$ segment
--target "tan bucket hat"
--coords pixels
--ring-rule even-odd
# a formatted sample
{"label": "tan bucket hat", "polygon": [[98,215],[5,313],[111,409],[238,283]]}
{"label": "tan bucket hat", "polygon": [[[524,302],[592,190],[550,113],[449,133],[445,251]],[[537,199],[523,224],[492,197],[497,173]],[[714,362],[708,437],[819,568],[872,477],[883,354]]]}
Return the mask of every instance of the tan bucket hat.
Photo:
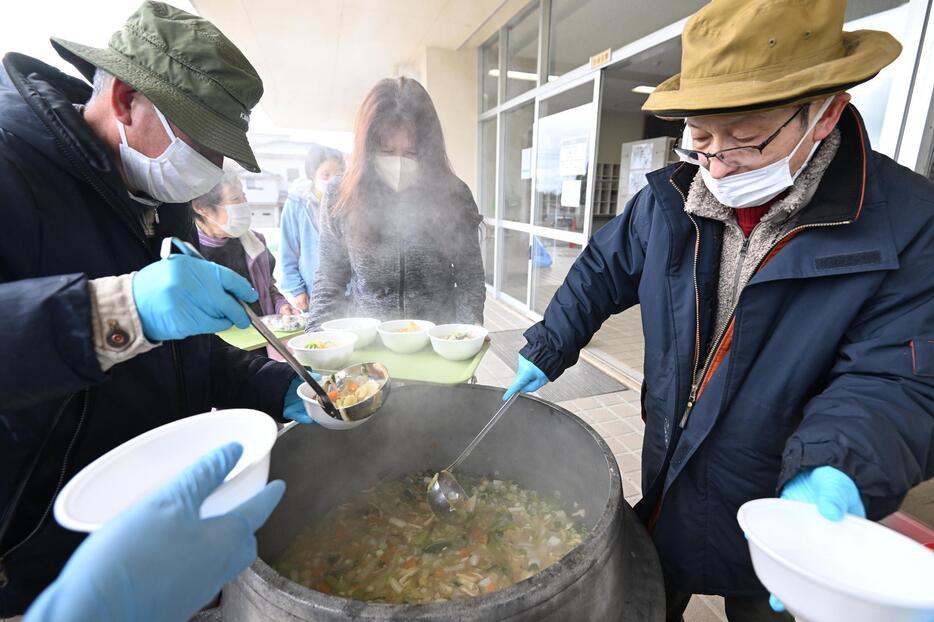
{"label": "tan bucket hat", "polygon": [[898,57],[902,49],[900,43],[888,33],[873,30],[843,31],[846,0],[713,0],[688,20],[682,35],[682,55],[681,72],[660,84],[648,98],[642,109],[664,118],[734,113],[792,105],[844,90],[870,79]]}

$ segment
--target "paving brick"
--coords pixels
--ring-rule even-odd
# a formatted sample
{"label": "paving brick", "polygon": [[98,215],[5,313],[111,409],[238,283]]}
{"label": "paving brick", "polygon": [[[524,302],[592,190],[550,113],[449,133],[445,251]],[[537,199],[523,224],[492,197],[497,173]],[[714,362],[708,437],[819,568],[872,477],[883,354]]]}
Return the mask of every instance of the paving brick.
{"label": "paving brick", "polygon": [[599,429],[604,436],[617,436],[634,432],[632,428],[621,420],[616,420],[603,423],[600,424]]}
{"label": "paving brick", "polygon": [[625,396],[629,391],[624,391],[622,392],[615,392],[596,396],[596,400],[603,406],[611,406],[626,402],[625,401]]}
{"label": "paving brick", "polygon": [[638,478],[642,476],[638,474],[641,472],[641,460],[630,453],[624,453],[620,454],[616,454],[617,463],[621,472],[626,473],[634,473]]}
{"label": "paving brick", "polygon": [[595,422],[601,423],[618,420],[617,416],[611,411],[604,407],[598,407],[598,408],[582,411],[587,413]]}
{"label": "paving brick", "polygon": [[613,440],[617,440],[622,443],[625,448],[630,451],[641,450],[643,438],[641,434],[632,433],[617,437]]}
{"label": "paving brick", "polygon": [[624,453],[628,452],[628,448],[617,438],[611,438],[609,439],[604,439],[607,443],[614,454],[619,453]]}

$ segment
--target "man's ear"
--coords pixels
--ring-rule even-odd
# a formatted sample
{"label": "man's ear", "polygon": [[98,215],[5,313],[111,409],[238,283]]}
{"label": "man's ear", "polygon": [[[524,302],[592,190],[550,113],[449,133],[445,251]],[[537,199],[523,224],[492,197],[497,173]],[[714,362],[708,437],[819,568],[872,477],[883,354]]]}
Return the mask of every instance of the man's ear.
{"label": "man's ear", "polygon": [[831,133],[838,123],[843,111],[850,101],[851,97],[849,93],[844,92],[836,95],[820,121],[816,124],[813,136],[815,141],[819,141],[825,139]]}
{"label": "man's ear", "polygon": [[111,87],[110,94],[110,103],[113,111],[114,117],[124,125],[128,126],[132,125],[132,107],[134,100],[139,94],[133,87],[114,77]]}

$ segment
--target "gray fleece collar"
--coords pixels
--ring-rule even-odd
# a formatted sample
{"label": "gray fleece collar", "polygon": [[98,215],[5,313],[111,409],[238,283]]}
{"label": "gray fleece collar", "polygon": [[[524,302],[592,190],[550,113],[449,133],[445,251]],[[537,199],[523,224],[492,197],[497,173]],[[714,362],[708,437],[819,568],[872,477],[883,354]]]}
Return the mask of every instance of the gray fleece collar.
{"label": "gray fleece collar", "polygon": [[[784,198],[776,202],[762,219],[764,221],[785,220],[795,215],[809,203],[815,192],[824,173],[836,154],[841,141],[840,129],[835,128],[827,138],[823,140],[815,153]],[[686,213],[727,223],[735,222],[734,209],[720,203],[707,188],[699,170],[689,190],[684,209]]]}

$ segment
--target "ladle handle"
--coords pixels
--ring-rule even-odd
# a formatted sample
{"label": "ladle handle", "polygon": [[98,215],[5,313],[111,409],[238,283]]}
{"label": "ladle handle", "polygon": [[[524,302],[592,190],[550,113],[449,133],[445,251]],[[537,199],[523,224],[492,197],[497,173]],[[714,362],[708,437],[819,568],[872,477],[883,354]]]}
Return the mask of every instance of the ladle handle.
{"label": "ladle handle", "polygon": [[[310,385],[318,396],[320,406],[332,417],[342,419],[340,414],[324,390],[311,374],[292,354],[289,350],[262,321],[247,303],[241,300],[237,299],[246,313],[252,325],[260,334],[283,358],[290,366],[306,383]],[[173,243],[183,254],[205,260],[203,256],[193,245],[176,237],[164,238],[161,253],[163,259],[167,258],[171,252],[171,247]]]}
{"label": "ladle handle", "polygon": [[460,455],[446,470],[451,472],[464,461],[488,433],[502,416],[520,395],[516,393],[505,402],[476,436],[468,445]]}
{"label": "ladle handle", "polygon": [[311,374],[294,356],[289,350],[262,321],[246,302],[240,301],[253,326],[305,382],[311,386],[318,396],[320,405],[330,415],[340,419],[341,417],[339,413],[324,390]]}

